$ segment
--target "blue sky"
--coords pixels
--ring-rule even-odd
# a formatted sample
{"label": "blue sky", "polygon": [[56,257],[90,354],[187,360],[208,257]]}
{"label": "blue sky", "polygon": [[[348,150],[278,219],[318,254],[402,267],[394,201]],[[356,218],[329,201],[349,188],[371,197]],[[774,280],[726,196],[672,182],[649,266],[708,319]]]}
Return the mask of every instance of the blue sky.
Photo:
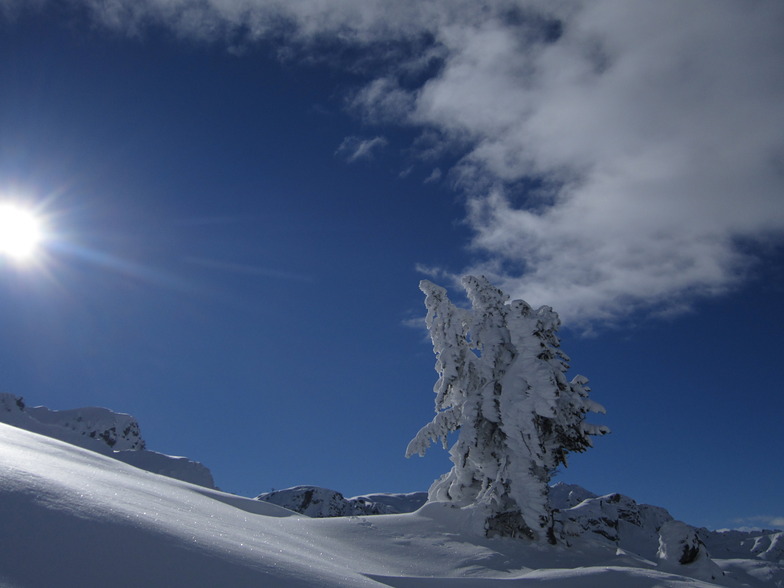
{"label": "blue sky", "polygon": [[676,518],[713,527],[769,524],[784,516],[780,495],[784,406],[776,359],[782,338],[784,146],[780,134],[784,80],[779,64],[784,12],[777,2],[759,2],[753,11],[739,3],[567,3],[567,10],[537,2],[489,2],[483,12],[469,2],[165,2],[0,2],[0,196],[36,207],[52,233],[37,263],[26,268],[0,261],[0,389],[57,410],[95,404],[136,415],[151,449],[201,460],[212,469],[220,488],[245,495],[298,484],[320,484],[346,493],[423,490],[450,466],[446,453],[433,448],[425,459],[402,457],[408,441],[433,414],[434,357],[424,331],[414,325],[425,313],[417,283],[425,276],[449,287],[461,272],[483,272],[516,297],[553,306],[563,316],[562,345],[609,414],[594,419],[614,430],[557,477],[601,493],[617,491],[669,509]]}

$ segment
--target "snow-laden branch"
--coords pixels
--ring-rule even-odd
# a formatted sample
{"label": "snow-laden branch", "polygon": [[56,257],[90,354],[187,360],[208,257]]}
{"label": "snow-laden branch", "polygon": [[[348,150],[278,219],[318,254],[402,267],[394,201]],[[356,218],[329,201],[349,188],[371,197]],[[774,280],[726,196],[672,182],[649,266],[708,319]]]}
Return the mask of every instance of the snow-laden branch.
{"label": "snow-laden branch", "polygon": [[460,409],[452,407],[436,414],[433,420],[422,428],[412,440],[409,444],[406,451],[406,458],[416,454],[423,456],[432,443],[439,441],[446,450],[447,446],[447,440],[448,434],[457,430],[460,425]]}

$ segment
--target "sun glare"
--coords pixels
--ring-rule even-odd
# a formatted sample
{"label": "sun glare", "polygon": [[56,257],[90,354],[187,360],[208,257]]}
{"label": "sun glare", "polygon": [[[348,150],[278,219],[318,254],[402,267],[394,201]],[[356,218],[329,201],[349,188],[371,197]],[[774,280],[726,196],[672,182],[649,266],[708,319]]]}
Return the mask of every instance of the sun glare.
{"label": "sun glare", "polygon": [[18,262],[27,262],[33,259],[43,236],[41,224],[34,212],[12,204],[0,204],[0,255],[8,257]]}

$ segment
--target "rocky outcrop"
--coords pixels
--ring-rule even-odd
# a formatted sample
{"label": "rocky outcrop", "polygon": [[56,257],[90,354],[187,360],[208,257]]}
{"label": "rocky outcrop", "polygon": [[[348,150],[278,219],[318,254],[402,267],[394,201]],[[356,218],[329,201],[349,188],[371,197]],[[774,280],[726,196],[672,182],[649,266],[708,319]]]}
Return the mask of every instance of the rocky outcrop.
{"label": "rocky outcrop", "polygon": [[621,494],[607,494],[609,495],[588,498],[573,507],[558,510],[553,514],[556,521],[556,530],[568,542],[569,538],[581,536],[587,533],[598,536],[627,550],[655,561],[659,545],[659,532],[663,524],[674,518],[663,508],[638,503],[632,499]]}
{"label": "rocky outcrop", "polygon": [[347,499],[355,502],[359,501],[373,505],[373,508],[379,510],[381,514],[397,514],[417,511],[426,501],[428,496],[428,492],[420,491],[421,492],[401,493],[378,493],[362,495]]}
{"label": "rocky outcrop", "polygon": [[[762,562],[784,563],[784,531],[712,531],[703,528],[699,529],[675,519],[663,508],[639,503],[621,493],[595,497],[581,487],[552,487],[551,499],[553,507],[560,507],[554,511],[555,530],[567,546],[578,538],[591,538],[595,541],[611,543],[621,552],[634,555],[637,563],[643,562],[660,570],[709,582],[732,576],[732,572],[725,573],[722,568],[732,570],[734,562],[760,561],[760,576],[778,573],[764,566]],[[771,585],[784,587],[784,578],[774,581],[771,575]],[[583,495],[589,496],[577,504],[572,504]]]}
{"label": "rocky outcrop", "polygon": [[415,511],[427,500],[427,492],[422,492],[403,494],[375,494],[346,498],[340,492],[316,486],[297,486],[290,488],[259,494],[256,498],[314,518],[392,514]]}
{"label": "rocky outcrop", "polygon": [[711,559],[704,544],[699,537],[697,529],[679,521],[672,520],[663,524],[659,531],[659,548],[657,552],[658,567],[663,570],[707,581],[715,580],[723,576],[723,572]]}

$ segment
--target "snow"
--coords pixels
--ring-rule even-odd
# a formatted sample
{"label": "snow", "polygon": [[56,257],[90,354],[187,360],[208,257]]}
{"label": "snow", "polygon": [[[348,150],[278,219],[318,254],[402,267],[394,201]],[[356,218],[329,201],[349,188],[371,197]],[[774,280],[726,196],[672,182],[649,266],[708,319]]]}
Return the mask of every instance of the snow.
{"label": "snow", "polygon": [[[228,586],[234,588],[266,586],[283,587],[490,587],[494,586],[635,587],[784,586],[783,562],[757,558],[748,550],[745,557],[714,561],[727,574],[711,581],[692,578],[687,564],[664,570],[655,562],[619,547],[619,543],[590,532],[555,546],[519,539],[489,538],[471,532],[472,525],[464,510],[437,502],[407,514],[311,519],[265,502],[237,496],[148,472],[96,452],[5,424],[0,426],[0,586],[4,588],[71,587],[97,586],[162,588],[174,586],[201,587]],[[574,507],[583,512],[605,506],[612,496],[588,498]],[[743,549],[742,541],[722,535],[730,551]],[[616,503],[633,511],[636,503],[628,499]]]}
{"label": "snow", "polygon": [[345,571],[309,547],[308,532],[291,533],[299,527],[296,520],[284,528],[279,520],[300,518],[279,507],[222,493],[139,470],[121,462],[59,441],[0,425],[0,471],[2,475],[0,502],[5,528],[14,531],[4,539],[0,566],[5,584],[12,586],[78,586],[101,585],[109,578],[123,586],[223,585],[240,586],[251,585],[263,577],[286,586],[310,586],[315,567],[325,586],[360,585],[364,582],[345,581]]}
{"label": "snow", "polygon": [[22,398],[0,392],[0,422],[9,424],[91,450],[146,470],[211,488],[215,487],[211,471],[202,464],[183,457],[170,456],[147,450],[137,420],[130,415],[115,412],[105,408],[89,407],[58,411],[41,406],[27,407]]}

